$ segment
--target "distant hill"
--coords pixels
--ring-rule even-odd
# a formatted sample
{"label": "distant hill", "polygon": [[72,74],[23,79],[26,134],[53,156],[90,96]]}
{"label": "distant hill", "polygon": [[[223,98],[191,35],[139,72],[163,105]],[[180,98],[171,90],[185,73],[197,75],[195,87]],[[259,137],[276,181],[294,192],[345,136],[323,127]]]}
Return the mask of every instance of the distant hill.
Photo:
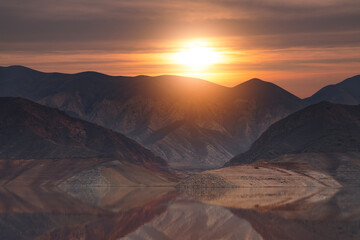
{"label": "distant hill", "polygon": [[151,150],[157,155],[167,160],[172,167],[201,168],[211,168],[221,166],[233,156],[246,150],[254,140],[274,122],[301,108],[303,104],[300,99],[275,85],[258,79],[253,79],[232,88],[228,88],[198,79],[173,76],[166,76],[150,77],[146,76],[128,77],[115,77],[93,72],[85,72],[76,74],[44,73],[20,66],[0,67],[0,96],[10,96],[23,97],[51,107],[60,109],[75,117],[97,124],[121,133],[137,141]]}
{"label": "distant hill", "polygon": [[[109,169],[113,166],[119,169],[126,167],[131,175],[131,169],[135,168],[143,172],[152,172],[152,175],[160,175],[165,178],[174,178],[167,169],[166,161],[158,157],[134,141],[120,134],[91,123],[71,117],[59,110],[43,106],[25,99],[5,97],[0,99],[0,170],[1,174],[0,183],[5,184],[19,180],[29,183],[33,181],[41,184],[45,182],[57,181],[59,183],[81,172],[102,166]],[[85,176],[91,182],[94,174]],[[111,166],[106,162],[112,162]]]}
{"label": "distant hill", "polygon": [[355,106],[335,104],[327,102],[321,102],[294,113],[270,126],[252,145],[248,151],[233,158],[227,165],[231,165],[251,163],[261,159],[273,159],[285,154],[314,153],[329,153],[360,152],[360,106]]}
{"label": "distant hill", "polygon": [[306,103],[311,104],[317,103],[323,101],[327,101],[335,103],[352,105],[356,105],[360,104],[360,75],[358,75],[347,79],[337,84],[327,86],[323,88],[310,97],[304,100]]}

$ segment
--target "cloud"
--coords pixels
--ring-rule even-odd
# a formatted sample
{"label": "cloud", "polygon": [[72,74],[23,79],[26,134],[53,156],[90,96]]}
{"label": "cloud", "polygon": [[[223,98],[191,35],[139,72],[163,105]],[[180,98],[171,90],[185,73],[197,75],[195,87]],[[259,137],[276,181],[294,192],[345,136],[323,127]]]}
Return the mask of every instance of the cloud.
{"label": "cloud", "polygon": [[[72,72],[95,70],[117,75],[158,74],[180,74],[179,67],[168,65],[159,55],[178,51],[178,42],[198,38],[211,39],[235,60],[225,64],[216,66],[209,72],[219,77],[229,77],[226,81],[233,83],[256,77],[264,77],[270,81],[297,76],[295,80],[282,85],[300,89],[302,82],[310,81],[308,89],[303,91],[308,94],[314,81],[310,80],[321,75],[322,84],[330,73],[332,81],[346,73],[358,74],[359,64],[360,30],[360,1],[356,0],[174,0],[60,0],[33,0],[29,1],[13,0],[0,0],[0,65],[22,64],[42,70]],[[246,52],[245,57],[240,52]]]}
{"label": "cloud", "polygon": [[[35,48],[37,43],[59,43],[58,50],[64,50],[69,44],[62,45],[62,43],[72,42],[80,47],[85,46],[91,47],[93,42],[103,42],[105,46],[109,42],[156,40],[204,37],[226,37],[231,36],[250,37],[259,35],[263,36],[278,37],[277,42],[289,45],[294,42],[294,46],[298,45],[295,41],[288,41],[295,34],[311,33],[313,37],[307,36],[306,41],[308,45],[316,45],[321,37],[325,45],[336,43],[323,36],[327,35],[341,34],[350,31],[355,32],[360,31],[359,1],[344,0],[340,1],[335,0],[307,1],[259,0],[187,1],[171,1],[157,0],[153,1],[141,0],[124,1],[106,0],[101,1],[89,0],[69,1],[46,1],[42,0],[24,1],[12,1],[0,0],[0,7],[0,44],[5,45],[11,43],[34,43]],[[352,40],[346,33],[342,43],[339,39],[335,42],[340,45],[347,44]]]}

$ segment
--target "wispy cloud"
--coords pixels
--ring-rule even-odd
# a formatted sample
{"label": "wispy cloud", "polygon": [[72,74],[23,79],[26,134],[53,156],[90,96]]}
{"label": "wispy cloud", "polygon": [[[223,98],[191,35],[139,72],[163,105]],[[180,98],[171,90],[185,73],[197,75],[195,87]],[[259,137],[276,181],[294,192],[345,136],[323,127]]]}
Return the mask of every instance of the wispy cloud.
{"label": "wispy cloud", "polygon": [[[292,75],[303,76],[302,80],[296,79],[298,85],[331,72],[333,76],[338,76],[355,73],[360,66],[358,52],[360,45],[360,1],[356,0],[186,0],[179,1],[157,0],[76,0],[49,1],[45,0],[19,1],[0,0],[0,65],[19,64],[30,65],[44,70],[77,71],[92,69],[114,74],[161,74],[165,73],[182,74],[179,67],[173,66],[164,60],[165,55],[175,51],[179,48],[178,42],[199,38],[215,39],[214,43],[233,60],[208,70],[214,78],[227,78],[217,82],[231,84],[253,77],[269,76],[268,80],[291,78]],[[302,91],[302,95],[310,94],[310,84],[307,91]]]}

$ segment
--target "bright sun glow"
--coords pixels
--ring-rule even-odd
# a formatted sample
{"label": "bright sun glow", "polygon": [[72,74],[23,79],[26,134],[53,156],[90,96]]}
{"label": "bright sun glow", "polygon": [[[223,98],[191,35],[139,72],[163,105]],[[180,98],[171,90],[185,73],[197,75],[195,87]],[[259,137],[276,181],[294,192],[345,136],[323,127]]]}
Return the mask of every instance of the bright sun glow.
{"label": "bright sun glow", "polygon": [[208,43],[206,42],[192,42],[188,44],[186,48],[180,50],[180,52],[179,52],[174,55],[174,59],[177,64],[183,64],[192,67],[204,67],[213,64],[218,63],[220,60],[220,53],[215,51],[213,48],[208,47]]}

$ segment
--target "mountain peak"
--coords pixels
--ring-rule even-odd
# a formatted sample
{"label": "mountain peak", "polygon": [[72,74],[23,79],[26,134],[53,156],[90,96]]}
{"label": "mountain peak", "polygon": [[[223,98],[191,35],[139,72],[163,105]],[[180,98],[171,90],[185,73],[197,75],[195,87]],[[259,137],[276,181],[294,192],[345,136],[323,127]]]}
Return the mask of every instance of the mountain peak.
{"label": "mountain peak", "polygon": [[4,68],[7,68],[12,69],[10,68],[15,69],[26,69],[33,70],[33,69],[20,65],[11,65]]}
{"label": "mountain peak", "polygon": [[272,83],[268,82],[262,80],[258,78],[253,78],[249,80],[248,80],[237,85],[232,88],[244,87],[242,86],[256,85],[258,86],[263,85],[267,85]]}
{"label": "mountain peak", "polygon": [[236,86],[232,88],[236,95],[241,98],[246,99],[253,100],[257,102],[266,103],[267,105],[271,105],[279,103],[290,103],[290,105],[300,105],[300,99],[296,96],[275,84],[257,78],[253,78]]}
{"label": "mountain peak", "polygon": [[94,71],[85,71],[83,72],[77,73],[76,75],[88,78],[108,78],[112,77],[112,76],[98,72]]}
{"label": "mountain peak", "polygon": [[321,89],[310,97],[304,100],[309,104],[313,104],[325,100],[335,103],[345,104],[350,105],[356,105],[360,104],[360,75],[356,75],[341,82],[336,84],[326,86]]}
{"label": "mountain peak", "polygon": [[261,83],[265,83],[267,82],[258,78],[253,78],[247,81],[248,82],[256,82]]}
{"label": "mountain peak", "polygon": [[12,66],[1,67],[2,69],[7,70],[19,72],[25,72],[23,71],[30,72],[40,72],[38,71],[33,69],[20,65],[10,65]]}
{"label": "mountain peak", "polygon": [[297,97],[284,89],[273,83],[269,82],[257,78],[253,78],[249,80],[239,84],[232,88],[234,89],[249,92],[261,94],[267,94],[269,93],[274,94],[285,94],[289,96]]}
{"label": "mountain peak", "polygon": [[135,78],[150,78],[150,76],[149,75],[139,74],[141,75],[136,75]]}

